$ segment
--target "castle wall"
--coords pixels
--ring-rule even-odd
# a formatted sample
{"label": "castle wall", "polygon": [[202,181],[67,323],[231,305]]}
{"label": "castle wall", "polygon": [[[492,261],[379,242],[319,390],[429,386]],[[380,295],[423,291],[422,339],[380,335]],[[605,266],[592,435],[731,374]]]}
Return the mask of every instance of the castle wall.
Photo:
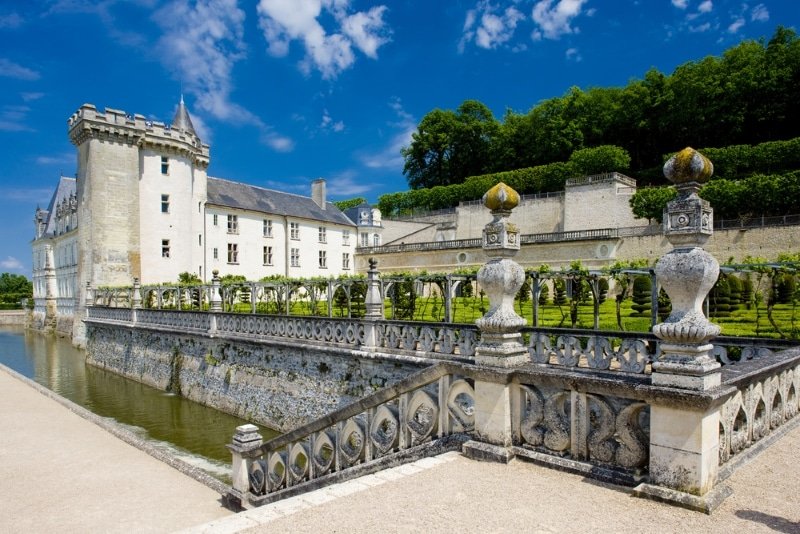
{"label": "castle wall", "polygon": [[[564,207],[564,195],[553,195],[544,197],[530,198],[522,198],[519,205],[512,213],[509,220],[518,226],[522,234],[547,233],[561,231],[562,219]],[[483,229],[492,219],[490,212],[480,203],[462,203],[456,208],[457,216],[456,239],[471,239],[481,237]]]}
{"label": "castle wall", "polygon": [[[569,268],[571,262],[579,259],[584,267],[598,269],[616,262],[646,259],[651,265],[674,247],[660,234],[655,235],[609,239],[529,244],[523,244],[514,260],[526,268],[536,268],[545,263],[554,269]],[[736,262],[742,262],[747,255],[758,256],[774,261],[781,253],[799,251],[796,226],[777,226],[741,230],[735,229],[715,231],[704,248],[722,263],[731,258]],[[371,252],[358,258],[357,267],[361,273],[368,268],[367,257],[375,257],[379,263],[379,270],[383,272],[400,272],[407,271],[450,272],[460,268],[479,267],[488,260],[480,247],[451,249],[400,251],[388,253]]]}
{"label": "castle wall", "polygon": [[[202,242],[197,238],[203,231],[196,226],[201,219],[195,216],[198,208],[193,189],[193,165],[188,158],[163,150],[143,149],[141,155],[141,177],[139,182],[141,255],[141,283],[146,284],[177,281],[179,273],[186,272],[199,273]],[[162,195],[168,195],[168,212],[162,210]],[[162,156],[166,157],[167,173],[162,173]],[[168,242],[168,256],[162,249],[164,239]]]}
{"label": "castle wall", "polygon": [[579,178],[568,180],[565,190],[563,209],[563,231],[571,231],[601,228],[615,228],[637,226],[642,222],[635,219],[630,208],[629,200],[637,190],[635,180],[612,173],[613,174]]}

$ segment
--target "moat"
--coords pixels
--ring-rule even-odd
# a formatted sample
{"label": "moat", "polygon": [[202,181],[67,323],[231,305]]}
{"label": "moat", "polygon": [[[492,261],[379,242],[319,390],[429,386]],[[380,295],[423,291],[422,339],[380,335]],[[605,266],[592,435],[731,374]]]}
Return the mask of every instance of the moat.
{"label": "moat", "polygon": [[[230,454],[224,444],[229,443],[236,427],[247,422],[239,418],[86,364],[84,351],[72,347],[68,340],[26,332],[20,328],[2,327],[0,331],[0,363],[33,380],[69,400],[99,415],[113,420],[150,441],[156,446],[224,481],[230,480]],[[262,426],[261,433],[267,439],[277,433]]]}

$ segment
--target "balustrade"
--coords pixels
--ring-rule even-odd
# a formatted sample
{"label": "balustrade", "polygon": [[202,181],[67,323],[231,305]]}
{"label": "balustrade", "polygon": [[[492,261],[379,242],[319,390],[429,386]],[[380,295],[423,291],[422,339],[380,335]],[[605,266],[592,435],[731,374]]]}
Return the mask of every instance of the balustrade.
{"label": "balustrade", "polygon": [[[248,441],[256,446],[248,448],[235,441],[230,447],[234,454],[237,472],[246,471],[247,479],[234,477],[234,493],[257,506],[294,487],[331,479],[341,480],[380,469],[384,460],[400,457],[406,458],[421,455],[438,440],[457,434],[466,434],[474,429],[474,393],[471,381],[441,364],[424,370],[392,387],[382,390],[328,416],[308,424],[262,445],[259,436]],[[240,435],[248,433],[249,428],[239,426]],[[455,449],[461,442],[455,442]]]}

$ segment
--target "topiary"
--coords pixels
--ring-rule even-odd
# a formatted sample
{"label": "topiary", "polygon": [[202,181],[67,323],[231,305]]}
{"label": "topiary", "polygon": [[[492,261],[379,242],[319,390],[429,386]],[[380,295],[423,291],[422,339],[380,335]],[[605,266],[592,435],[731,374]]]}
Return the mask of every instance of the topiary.
{"label": "topiary", "polygon": [[651,309],[652,300],[651,293],[651,282],[650,277],[641,275],[634,278],[633,285],[633,292],[632,297],[633,303],[632,308],[634,311],[633,316],[644,317],[648,316]]}

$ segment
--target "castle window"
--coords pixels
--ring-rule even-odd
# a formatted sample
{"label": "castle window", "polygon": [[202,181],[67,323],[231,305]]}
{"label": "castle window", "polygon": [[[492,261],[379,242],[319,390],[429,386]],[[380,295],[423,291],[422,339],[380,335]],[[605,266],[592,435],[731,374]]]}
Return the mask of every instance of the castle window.
{"label": "castle window", "polygon": [[269,266],[273,265],[273,246],[263,246],[263,265]]}
{"label": "castle window", "polygon": [[324,227],[319,227],[318,232],[319,238],[319,242],[322,243],[326,243],[327,239],[326,232],[326,228]]}
{"label": "castle window", "polygon": [[202,234],[198,234],[198,245],[201,246],[202,246]]}
{"label": "castle window", "polygon": [[293,267],[299,267],[300,265],[300,259],[299,248],[291,248],[290,260],[292,268]]}
{"label": "castle window", "polygon": [[230,234],[238,234],[238,216],[229,214],[227,217],[227,232]]}
{"label": "castle window", "polygon": [[272,224],[272,220],[267,219],[263,219],[263,236],[266,237],[272,237],[272,230],[273,226]]}
{"label": "castle window", "polygon": [[326,251],[322,250],[320,251],[319,252],[319,268],[327,269],[327,255]]}
{"label": "castle window", "polygon": [[380,246],[380,235],[376,233],[376,234],[373,235],[373,246]]}
{"label": "castle window", "polygon": [[238,264],[238,245],[235,243],[228,243],[227,248],[227,262],[230,264]]}
{"label": "castle window", "polygon": [[215,247],[213,249],[213,258],[214,260],[218,260],[218,249],[219,248]]}
{"label": "castle window", "polygon": [[164,175],[168,175],[169,173],[169,161],[168,157],[165,156],[161,156],[161,174]]}
{"label": "castle window", "polygon": [[342,233],[342,243],[345,247],[350,245],[350,231],[348,230],[343,230]]}
{"label": "castle window", "polygon": [[342,260],[342,269],[347,270],[351,269],[350,268],[350,254],[348,253],[343,253]]}
{"label": "castle window", "polygon": [[369,245],[369,234],[364,232],[360,234],[361,236],[361,246],[364,247],[368,247]]}
{"label": "castle window", "polygon": [[169,258],[170,256],[170,241],[166,239],[162,239],[161,244],[161,249],[162,257],[165,258]]}
{"label": "castle window", "polygon": [[161,212],[164,213],[169,213],[169,195],[167,194],[162,194],[161,197]]}
{"label": "castle window", "polygon": [[213,214],[213,226],[218,226],[218,214]]}
{"label": "castle window", "polygon": [[293,239],[299,239],[299,223],[292,222],[291,224],[290,222],[290,238]]}

